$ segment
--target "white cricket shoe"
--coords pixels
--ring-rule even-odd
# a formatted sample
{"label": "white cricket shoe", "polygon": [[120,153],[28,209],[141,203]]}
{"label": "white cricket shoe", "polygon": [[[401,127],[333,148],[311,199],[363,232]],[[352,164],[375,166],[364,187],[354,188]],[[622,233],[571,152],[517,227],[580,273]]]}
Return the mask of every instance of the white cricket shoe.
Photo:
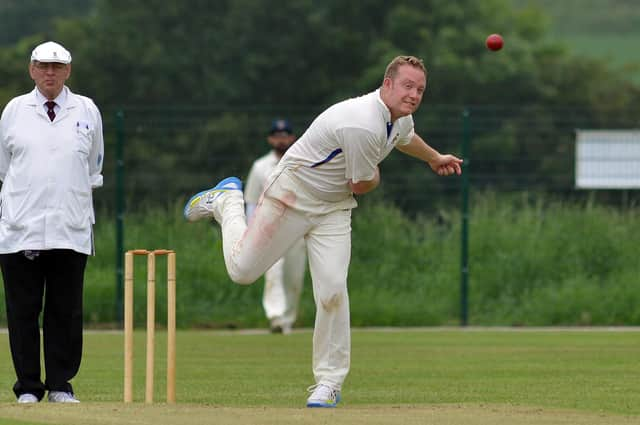
{"label": "white cricket shoe", "polygon": [[49,391],[48,396],[48,402],[65,403],[77,403],[81,402],[70,392],[58,391]]}
{"label": "white cricket shoe", "polygon": [[336,390],[325,384],[318,384],[309,387],[307,391],[312,393],[307,400],[307,407],[335,408],[341,399],[340,391]]}
{"label": "white cricket shoe", "polygon": [[288,324],[283,324],[275,322],[272,322],[270,326],[270,332],[273,334],[279,334],[288,335],[292,333],[292,325]]}
{"label": "white cricket shoe", "polygon": [[242,191],[242,183],[237,177],[228,177],[221,181],[214,187],[198,193],[190,198],[186,204],[183,213],[186,220],[193,222],[205,218],[215,218],[216,201],[221,198],[224,193],[231,191]]}
{"label": "white cricket shoe", "polygon": [[23,393],[18,397],[17,402],[21,404],[35,403],[39,402],[38,398],[33,394],[29,393]]}

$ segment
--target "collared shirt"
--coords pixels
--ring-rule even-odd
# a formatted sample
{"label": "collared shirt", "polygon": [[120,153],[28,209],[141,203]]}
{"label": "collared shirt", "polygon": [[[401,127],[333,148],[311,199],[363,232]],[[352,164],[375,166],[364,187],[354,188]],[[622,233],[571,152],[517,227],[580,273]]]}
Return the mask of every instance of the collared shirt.
{"label": "collared shirt", "polygon": [[[54,107],[54,112],[58,115],[64,106],[67,98],[67,94],[68,90],[64,88],[57,97],[53,100],[56,104]],[[35,93],[37,100],[42,106],[44,109],[45,113],[49,110],[45,103],[49,100],[36,88]]]}
{"label": "collared shirt", "polygon": [[395,146],[409,143],[414,135],[414,123],[411,115],[402,117],[393,122],[388,132],[387,123],[391,123],[391,113],[380,97],[380,90],[362,96],[346,100],[331,106],[317,117],[306,131],[286,153],[280,162],[280,168],[286,168],[294,171],[295,177],[316,196],[330,202],[342,200],[352,194],[348,183],[350,179],[354,182],[374,179],[377,165],[392,151]]}
{"label": "collared shirt", "polygon": [[102,122],[99,110],[91,99],[72,93],[65,85],[55,120],[51,122],[42,106],[44,97],[35,89],[29,93],[12,99],[5,108],[0,119],[0,179],[2,183],[0,194],[0,253],[11,253],[25,250],[70,249],[87,254],[93,254],[92,226],[95,221],[92,196],[92,189],[103,185],[102,171],[104,151]]}
{"label": "collared shirt", "polygon": [[255,160],[251,168],[247,178],[245,187],[243,192],[244,194],[247,222],[251,221],[261,195],[268,182],[268,178],[278,164],[280,158],[272,149],[269,153]]}
{"label": "collared shirt", "polygon": [[251,168],[247,178],[244,193],[245,202],[248,204],[257,204],[262,193],[267,183],[267,179],[278,163],[280,159],[273,150],[267,154],[255,160]]}

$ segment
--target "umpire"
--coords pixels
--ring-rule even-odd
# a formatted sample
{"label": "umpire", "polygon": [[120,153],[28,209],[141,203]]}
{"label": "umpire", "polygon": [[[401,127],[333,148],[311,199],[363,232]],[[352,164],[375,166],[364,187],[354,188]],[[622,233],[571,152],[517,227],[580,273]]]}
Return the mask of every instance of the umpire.
{"label": "umpire", "polygon": [[[3,277],[11,353],[17,378],[13,390],[19,403],[35,403],[41,400],[47,390],[49,402],[78,403],[70,381],[78,372],[82,358],[83,298],[84,274],[88,256],[94,253],[92,226],[95,222],[91,189],[102,186],[102,170],[104,147],[100,112],[91,99],[73,93],[65,84],[71,73],[71,54],[57,42],[45,42],[32,51],[29,73],[36,86],[31,92],[14,98],[7,104],[0,119],[0,179],[2,183],[0,194],[0,265]],[[41,312],[45,376],[44,383],[41,377],[39,317]]]}

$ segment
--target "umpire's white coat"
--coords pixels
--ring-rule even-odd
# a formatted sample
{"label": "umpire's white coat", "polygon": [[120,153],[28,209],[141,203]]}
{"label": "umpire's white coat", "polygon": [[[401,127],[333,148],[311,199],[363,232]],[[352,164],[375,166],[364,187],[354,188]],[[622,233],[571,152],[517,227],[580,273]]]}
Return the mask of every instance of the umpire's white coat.
{"label": "umpire's white coat", "polygon": [[0,195],[0,253],[12,253],[24,250],[69,249],[89,255],[93,254],[92,225],[95,221],[92,197],[92,188],[103,186],[102,172],[104,145],[100,112],[91,99],[72,93],[66,86],[56,100],[60,106],[54,121],[50,121],[42,104],[47,100],[35,90],[29,93],[12,99],[3,111],[0,121],[0,179],[3,183]]}

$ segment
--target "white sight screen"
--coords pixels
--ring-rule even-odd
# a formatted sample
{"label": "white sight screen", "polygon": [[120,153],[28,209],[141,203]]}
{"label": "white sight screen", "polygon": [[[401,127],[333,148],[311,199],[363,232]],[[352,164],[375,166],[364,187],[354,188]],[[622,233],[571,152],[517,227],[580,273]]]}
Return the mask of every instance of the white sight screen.
{"label": "white sight screen", "polygon": [[575,165],[575,184],[577,188],[586,189],[640,189],[640,130],[577,130]]}

